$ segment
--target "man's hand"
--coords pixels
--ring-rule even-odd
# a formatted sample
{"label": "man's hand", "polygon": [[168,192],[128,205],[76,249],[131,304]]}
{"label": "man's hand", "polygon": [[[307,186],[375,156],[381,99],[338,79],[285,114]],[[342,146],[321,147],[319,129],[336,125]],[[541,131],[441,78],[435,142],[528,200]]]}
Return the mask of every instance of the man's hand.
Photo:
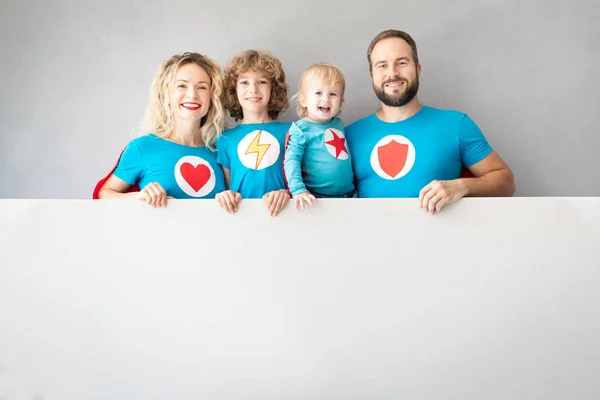
{"label": "man's hand", "polygon": [[443,207],[464,197],[467,193],[467,189],[466,185],[462,179],[458,179],[454,180],[448,180],[444,181],[434,180],[422,189],[419,196],[419,207],[424,209],[432,215],[440,211]]}

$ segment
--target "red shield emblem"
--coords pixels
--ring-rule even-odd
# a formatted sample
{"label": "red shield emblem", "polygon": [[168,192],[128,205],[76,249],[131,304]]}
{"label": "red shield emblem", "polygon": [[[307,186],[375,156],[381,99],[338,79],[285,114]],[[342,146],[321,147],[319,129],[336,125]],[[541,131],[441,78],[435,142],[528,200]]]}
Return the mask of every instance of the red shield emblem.
{"label": "red shield emblem", "polygon": [[409,149],[409,145],[396,142],[394,139],[391,142],[383,146],[378,147],[378,157],[381,168],[386,174],[393,178],[399,174],[405,166]]}

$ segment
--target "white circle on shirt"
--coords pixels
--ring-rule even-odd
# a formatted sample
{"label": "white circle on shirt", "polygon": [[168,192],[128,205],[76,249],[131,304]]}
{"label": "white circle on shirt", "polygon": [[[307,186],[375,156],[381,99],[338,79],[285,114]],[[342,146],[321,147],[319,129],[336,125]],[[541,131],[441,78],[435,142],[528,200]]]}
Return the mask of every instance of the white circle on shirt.
{"label": "white circle on shirt", "polygon": [[370,159],[371,165],[374,171],[382,178],[388,180],[396,180],[406,175],[412,168],[414,164],[416,156],[415,148],[411,141],[405,137],[400,135],[388,135],[379,141],[373,148]]}
{"label": "white circle on shirt", "polygon": [[203,197],[207,195],[214,189],[216,182],[215,173],[209,162],[200,157],[194,156],[183,156],[176,164],[174,171],[175,178],[177,183],[183,192],[192,197]]}
{"label": "white circle on shirt", "polygon": [[332,128],[328,128],[325,132],[325,136],[324,140],[326,147],[327,151],[334,157],[340,160],[346,160],[349,158],[346,140],[344,133],[339,130]]}
{"label": "white circle on shirt", "polygon": [[271,134],[267,131],[263,130],[256,130],[247,134],[240,142],[237,149],[239,160],[246,168],[254,170],[261,170],[270,167],[278,160],[280,153],[280,145],[278,140]]}

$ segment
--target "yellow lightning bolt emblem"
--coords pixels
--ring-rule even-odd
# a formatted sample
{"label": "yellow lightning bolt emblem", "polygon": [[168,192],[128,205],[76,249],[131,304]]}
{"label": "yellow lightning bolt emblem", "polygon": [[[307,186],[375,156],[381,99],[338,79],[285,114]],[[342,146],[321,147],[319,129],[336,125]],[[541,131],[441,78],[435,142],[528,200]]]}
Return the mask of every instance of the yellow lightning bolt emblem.
{"label": "yellow lightning bolt emblem", "polygon": [[245,154],[247,155],[251,153],[256,153],[257,157],[255,169],[257,170],[264,156],[271,145],[269,144],[259,144],[262,132],[263,131],[259,131],[252,142],[249,146]]}

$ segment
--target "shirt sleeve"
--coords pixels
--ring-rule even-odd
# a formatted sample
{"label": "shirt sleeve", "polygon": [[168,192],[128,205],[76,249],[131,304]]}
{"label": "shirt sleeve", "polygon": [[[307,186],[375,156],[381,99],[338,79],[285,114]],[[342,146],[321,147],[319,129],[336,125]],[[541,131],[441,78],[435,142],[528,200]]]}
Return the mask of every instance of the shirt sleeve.
{"label": "shirt sleeve", "polygon": [[142,155],[138,145],[132,140],[127,146],[123,152],[113,174],[117,177],[130,185],[136,184],[143,174],[143,164]]}
{"label": "shirt sleeve", "polygon": [[307,143],[307,139],[305,135],[297,125],[294,123],[290,126],[289,133],[289,140],[288,145],[285,151],[284,162],[284,171],[289,190],[292,196],[308,191],[303,181],[301,168],[302,160]]}
{"label": "shirt sleeve", "polygon": [[460,122],[459,133],[459,141],[461,160],[463,166],[468,167],[477,163],[489,155],[493,150],[479,128],[471,118],[466,115],[463,115]]}
{"label": "shirt sleeve", "polygon": [[217,148],[217,163],[228,169],[232,169],[230,167],[230,160],[229,156],[227,152],[226,140],[228,139],[223,136],[220,136],[217,140],[216,146]]}

